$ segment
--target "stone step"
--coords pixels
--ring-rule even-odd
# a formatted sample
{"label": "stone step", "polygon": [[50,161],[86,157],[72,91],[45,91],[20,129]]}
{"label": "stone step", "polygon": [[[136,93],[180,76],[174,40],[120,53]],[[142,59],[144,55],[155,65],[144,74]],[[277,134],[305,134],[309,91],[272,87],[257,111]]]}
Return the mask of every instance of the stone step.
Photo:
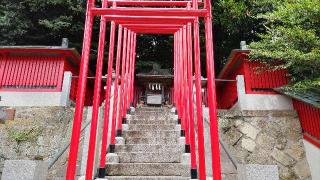
{"label": "stone step", "polygon": [[170,108],[162,107],[139,107],[141,108],[136,108],[136,111],[170,111],[171,109]]}
{"label": "stone step", "polygon": [[177,124],[178,121],[176,120],[171,119],[163,120],[157,120],[141,119],[131,119],[133,120],[128,120],[128,124],[162,124],[173,125]]}
{"label": "stone step", "polygon": [[145,114],[143,115],[134,115],[130,117],[127,117],[128,120],[147,120],[160,121],[173,120],[174,116],[165,115],[161,114],[163,115],[149,115]]}
{"label": "stone step", "polygon": [[130,123],[128,131],[129,130],[138,131],[148,130],[153,131],[170,130],[175,130],[175,126],[174,124],[170,125],[162,124],[131,124]]}
{"label": "stone step", "polygon": [[167,152],[184,152],[184,145],[176,145],[178,144],[170,145],[160,145],[142,144],[138,145],[134,144],[128,144],[124,145],[116,145],[115,150],[117,152],[152,152],[156,153]]}
{"label": "stone step", "polygon": [[180,132],[178,131],[169,130],[159,131],[153,131],[147,130],[149,131],[123,131],[123,137],[126,138],[170,138],[175,139],[179,138]]}
{"label": "stone step", "polygon": [[123,153],[117,153],[117,154],[119,157],[120,163],[177,163],[181,162],[180,160],[181,152],[177,152],[149,153],[143,153],[145,152],[139,153],[126,153],[121,152]]}
{"label": "stone step", "polygon": [[168,138],[126,138],[125,142],[127,143],[125,144],[151,144],[168,145],[172,145],[177,144],[179,143],[179,139],[177,138],[178,139]]}
{"label": "stone step", "polygon": [[98,179],[101,180],[188,180],[191,179],[187,177],[175,176],[107,176],[106,179]]}
{"label": "stone step", "polygon": [[115,164],[108,164],[106,165],[107,175],[112,176],[179,176],[188,177],[190,173],[189,174],[190,170],[189,167],[180,163],[119,163]]}

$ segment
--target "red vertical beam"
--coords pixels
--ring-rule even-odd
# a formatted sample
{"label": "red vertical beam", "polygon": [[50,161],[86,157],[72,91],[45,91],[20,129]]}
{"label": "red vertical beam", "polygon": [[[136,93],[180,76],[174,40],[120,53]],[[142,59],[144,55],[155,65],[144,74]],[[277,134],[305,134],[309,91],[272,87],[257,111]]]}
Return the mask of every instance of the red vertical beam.
{"label": "red vertical beam", "polygon": [[123,93],[124,97],[123,116],[125,119],[126,117],[126,116],[128,105],[128,90],[129,78],[128,78],[130,63],[130,57],[131,45],[132,35],[132,31],[130,30],[128,30],[128,40],[126,56],[126,64],[124,80],[124,89]]}
{"label": "red vertical beam", "polygon": [[[102,71],[103,67],[104,51],[105,46],[106,26],[106,19],[102,17],[100,19],[100,30],[99,39],[98,50],[95,79],[94,90],[93,104],[92,111],[92,115],[90,131],[89,142],[86,170],[86,179],[92,179],[93,168],[94,158],[96,146],[96,142],[97,126],[98,122],[99,110],[101,91]],[[103,1],[103,7],[106,7],[107,4],[106,1]]]}
{"label": "red vertical beam", "polygon": [[114,54],[114,48],[115,30],[115,26],[116,26],[114,21],[112,21],[111,24],[110,37],[109,52],[108,63],[107,78],[107,82],[105,100],[104,118],[103,125],[102,138],[100,156],[100,160],[99,177],[104,177],[105,175],[106,154],[107,143],[108,137],[109,123],[110,103],[110,94],[112,82],[112,70]]}
{"label": "red vertical beam", "polygon": [[[188,95],[188,91],[187,86],[188,86],[187,77],[187,60],[188,56],[187,45],[187,33],[186,26],[187,25],[183,26],[183,35],[182,39],[183,45],[183,56],[182,61],[183,79],[183,86],[184,92],[182,97],[183,97],[183,118],[185,122],[185,130],[186,148],[190,148],[190,130],[188,118],[188,112],[189,110],[187,109],[188,99],[187,100]],[[190,149],[187,149],[187,152],[190,152]]]}
{"label": "red vertical beam", "polygon": [[[116,63],[116,68],[114,86],[114,99],[113,106],[112,123],[110,148],[110,152],[112,153],[114,152],[115,138],[116,121],[118,109],[118,104],[120,103],[118,100],[119,78],[120,66],[122,42],[122,38],[123,30],[122,25],[119,25],[118,32],[117,50]],[[120,118],[120,113],[119,116],[118,118]]]}
{"label": "red vertical beam", "polygon": [[81,59],[78,88],[77,94],[77,98],[75,110],[71,140],[69,155],[69,157],[66,174],[66,180],[74,180],[75,176],[76,165],[77,159],[78,149],[80,137],[81,124],[82,120],[84,104],[86,91],[87,76],[88,70],[88,65],[90,53],[91,40],[93,20],[94,17],[91,12],[91,8],[94,7],[95,1],[93,0],[87,0],[87,9],[84,33],[82,54]]}
{"label": "red vertical beam", "polygon": [[133,55],[132,57],[133,51],[133,38],[134,34],[132,31],[131,36],[130,50],[128,55],[129,57],[129,66],[127,76],[128,81],[127,86],[127,101],[126,99],[127,105],[127,109],[131,108],[130,107],[131,101],[132,103],[131,98],[131,94],[132,80],[132,76],[131,76],[133,69]]}
{"label": "red vertical beam", "polygon": [[128,84],[128,98],[127,105],[128,103],[128,108],[129,110],[132,102],[132,93],[131,95],[132,89],[132,85],[133,79],[132,74],[134,69],[132,68],[134,68],[133,63],[133,54],[134,38],[134,32],[132,32],[131,37],[131,44],[129,58],[130,56],[130,64],[128,74],[129,83]]}
{"label": "red vertical beam", "polygon": [[183,61],[183,54],[182,50],[183,46],[182,39],[183,36],[182,35],[183,30],[181,29],[179,33],[178,42],[178,53],[179,51],[178,58],[178,78],[179,96],[179,111],[178,111],[180,119],[181,119],[181,126],[182,132],[181,132],[183,136],[185,136],[185,132],[186,128],[185,127],[185,123],[183,113],[184,115],[183,104],[183,96],[184,92],[183,83],[183,65],[182,67]]}
{"label": "red vertical beam", "polygon": [[216,180],[221,180],[221,176],[220,153],[219,142],[218,127],[218,123],[216,102],[216,90],[215,83],[214,60],[213,42],[212,25],[211,4],[210,0],[206,0],[206,7],[208,11],[208,15],[204,18],[205,24],[206,51],[206,64],[207,68],[208,90],[209,109],[210,123],[210,136],[212,156],[212,162],[213,178]]}
{"label": "red vertical beam", "polygon": [[174,33],[174,51],[173,49],[174,55],[174,61],[173,72],[174,76],[173,85],[174,89],[173,87],[173,107],[174,105],[176,109],[176,99],[177,95],[176,94],[176,82],[177,84],[176,80],[177,82],[176,76],[177,78],[176,68],[177,70],[176,63],[177,59],[176,57],[177,55],[177,51],[176,53],[177,49],[176,47],[177,45],[177,33]]}
{"label": "red vertical beam", "polygon": [[[177,114],[180,114],[179,113],[178,109],[179,111],[179,104],[178,99],[179,101],[179,95],[178,95],[179,93],[178,88],[179,90],[178,83],[178,76],[179,78],[178,71],[178,61],[179,57],[178,59],[179,54],[178,49],[179,31],[175,33],[175,49],[176,47],[175,52],[175,59],[176,57],[174,67],[175,75],[174,73],[175,81],[175,105]],[[178,115],[178,119],[179,118],[181,117]]]}
{"label": "red vertical beam", "polygon": [[[183,30],[179,30],[177,34],[177,60],[176,64],[177,72],[177,106],[178,114],[181,125],[181,134],[183,131],[183,134],[185,129],[184,126],[184,122],[182,120],[182,116],[181,101],[182,97],[181,80],[181,74],[182,76],[181,69],[181,31]],[[184,134],[183,135],[184,137]]]}
{"label": "red vertical beam", "polygon": [[[204,135],[203,117],[202,106],[202,98],[201,77],[201,72],[200,55],[200,51],[199,30],[199,24],[198,17],[194,22],[194,50],[195,76],[196,96],[196,105],[197,119],[198,139],[198,144],[199,164],[199,179],[201,180],[205,180],[206,178],[205,156]],[[193,7],[197,8],[197,5]]]}
{"label": "red vertical beam", "polygon": [[[187,39],[186,37],[187,44],[187,57],[186,61],[187,67],[186,72],[187,70],[187,81],[188,79],[187,86],[188,93],[187,96],[187,102],[188,102],[187,106],[189,114],[188,116],[190,127],[190,143],[191,163],[191,179],[197,179],[197,166],[196,157],[195,136],[194,120],[193,91],[193,75],[192,52],[192,36],[191,29],[192,31],[191,23],[187,23]],[[190,8],[190,5],[187,6]]]}
{"label": "red vertical beam", "polygon": [[120,93],[119,104],[120,102],[119,109],[119,114],[118,123],[117,132],[117,136],[121,136],[122,126],[122,118],[124,117],[122,112],[126,110],[123,108],[124,94],[124,83],[125,79],[124,78],[125,74],[126,58],[127,40],[128,33],[127,28],[124,28],[124,32],[122,57],[121,74],[121,80]]}
{"label": "red vertical beam", "polygon": [[[133,64],[131,78],[132,79],[131,88],[131,101],[133,101],[134,95],[133,96],[134,92],[134,77],[135,71],[136,55],[136,47],[137,35],[138,34],[134,33],[133,42],[133,50],[132,52]],[[135,106],[135,105],[136,104],[132,105]]]}

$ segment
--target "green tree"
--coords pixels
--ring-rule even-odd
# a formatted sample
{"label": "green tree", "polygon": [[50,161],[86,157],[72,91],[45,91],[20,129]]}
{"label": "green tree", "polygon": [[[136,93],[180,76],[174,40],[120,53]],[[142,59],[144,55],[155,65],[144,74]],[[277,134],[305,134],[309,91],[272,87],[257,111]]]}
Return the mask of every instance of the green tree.
{"label": "green tree", "polygon": [[279,6],[272,12],[265,13],[258,16],[261,19],[265,20],[265,25],[268,30],[266,33],[258,35],[262,40],[250,44],[250,46],[253,50],[249,58],[262,60],[269,64],[275,61],[280,61],[285,63],[276,67],[277,68],[284,68],[288,69],[292,82],[296,84],[296,86],[304,86],[305,87],[316,86],[320,87],[320,0],[287,0]]}
{"label": "green tree", "polygon": [[240,45],[240,41],[247,41],[248,43],[259,40],[258,33],[262,33],[266,32],[263,19],[257,19],[256,17],[258,14],[272,11],[282,0],[274,1],[276,0],[218,0],[213,3],[213,23],[214,27],[215,47],[215,56],[217,67],[217,71],[222,68],[224,64],[232,49],[238,49]]}
{"label": "green tree", "polygon": [[83,34],[83,29],[85,8],[85,0],[21,0],[23,1],[15,0],[2,0],[0,3],[0,44],[5,45],[56,45],[61,43],[61,38],[65,37],[69,38],[72,46],[79,47],[81,46],[81,41]]}

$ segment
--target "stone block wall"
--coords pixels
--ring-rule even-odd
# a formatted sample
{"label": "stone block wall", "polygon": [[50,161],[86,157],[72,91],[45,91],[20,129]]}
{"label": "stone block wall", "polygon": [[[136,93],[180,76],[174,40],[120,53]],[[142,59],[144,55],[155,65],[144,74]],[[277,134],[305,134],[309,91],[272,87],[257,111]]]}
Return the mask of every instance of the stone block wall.
{"label": "stone block wall", "polygon": [[285,180],[300,180],[311,179],[310,175],[309,166],[307,162],[303,143],[303,139],[299,119],[294,111],[219,111],[219,126],[220,136],[228,148],[232,156],[236,159],[238,163],[243,164],[278,165],[279,171],[280,179]]}
{"label": "stone block wall", "polygon": [[[68,141],[71,133],[74,110],[74,108],[68,107],[17,107],[14,121],[8,121],[4,124],[0,124],[0,178],[3,167],[4,161],[9,159],[12,160],[42,160],[47,161],[55,155]],[[51,170],[51,174],[60,173],[61,167],[54,167]],[[60,158],[60,164],[65,166],[67,153],[65,153],[64,157]]]}

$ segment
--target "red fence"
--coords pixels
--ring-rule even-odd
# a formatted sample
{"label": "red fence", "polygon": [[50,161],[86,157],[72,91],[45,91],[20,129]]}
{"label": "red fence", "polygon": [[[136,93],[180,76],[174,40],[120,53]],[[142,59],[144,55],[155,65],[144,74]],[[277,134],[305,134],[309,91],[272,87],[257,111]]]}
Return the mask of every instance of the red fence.
{"label": "red fence", "polygon": [[297,112],[300,120],[302,129],[305,135],[305,137],[309,137],[307,139],[319,147],[320,147],[320,109],[313,106],[300,101],[294,100],[293,101],[293,105]]}
{"label": "red fence", "polygon": [[62,57],[58,57],[28,56],[9,56],[5,57],[0,55],[0,90],[3,91],[60,91],[62,84],[64,68],[63,59]]}
{"label": "red fence", "polygon": [[[277,94],[272,89],[278,87],[288,84],[287,70],[271,70],[267,69],[266,65],[256,61],[255,62],[246,60],[245,57],[240,56],[241,60],[237,61],[241,63],[236,67],[230,66],[228,71],[229,73],[220,78],[228,80],[236,80],[237,75],[244,75],[246,94]],[[237,90],[237,85],[236,81],[230,81],[226,82],[217,82],[218,104],[219,109],[228,109],[232,107],[236,103],[238,99]]]}
{"label": "red fence", "polygon": [[243,64],[244,68],[245,81],[246,89],[246,93],[251,94],[257,94],[276,93],[271,89],[278,87],[288,84],[288,77],[286,76],[287,72],[286,70],[273,70],[267,69],[266,65],[256,61],[254,62],[245,60]]}

